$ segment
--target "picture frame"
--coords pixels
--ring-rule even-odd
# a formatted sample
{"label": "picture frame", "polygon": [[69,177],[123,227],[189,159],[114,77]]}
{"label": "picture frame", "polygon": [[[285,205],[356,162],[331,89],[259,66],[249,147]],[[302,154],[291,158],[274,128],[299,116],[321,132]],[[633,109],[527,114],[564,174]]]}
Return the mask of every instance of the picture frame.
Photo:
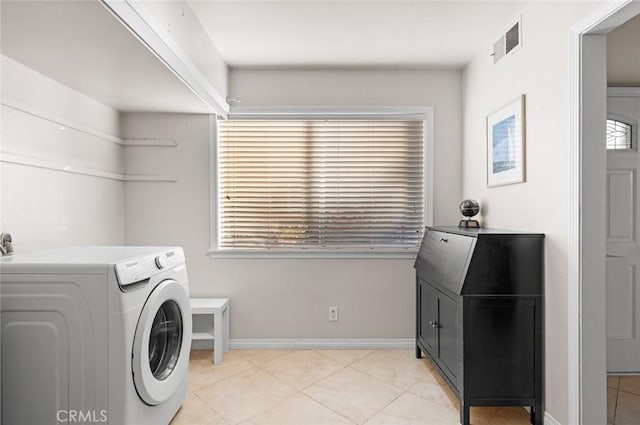
{"label": "picture frame", "polygon": [[492,187],[526,182],[525,139],[526,130],[525,113],[525,95],[523,94],[518,97],[496,111],[487,116],[486,120],[487,142],[487,186]]}

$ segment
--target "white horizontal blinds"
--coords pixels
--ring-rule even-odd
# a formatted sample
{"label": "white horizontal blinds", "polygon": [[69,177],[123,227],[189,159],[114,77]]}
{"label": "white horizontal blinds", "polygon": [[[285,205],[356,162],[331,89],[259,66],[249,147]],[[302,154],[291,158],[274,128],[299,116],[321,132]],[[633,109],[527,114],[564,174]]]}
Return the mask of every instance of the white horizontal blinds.
{"label": "white horizontal blinds", "polygon": [[400,248],[417,247],[423,225],[424,191],[424,123],[419,120],[228,120],[219,123],[219,192],[220,196],[219,221],[219,244],[221,248],[307,248],[311,249],[334,248]]}
{"label": "white horizontal blinds", "polygon": [[624,122],[612,119],[607,119],[606,124],[606,146],[607,150],[630,150],[635,148],[632,138],[632,125]]}

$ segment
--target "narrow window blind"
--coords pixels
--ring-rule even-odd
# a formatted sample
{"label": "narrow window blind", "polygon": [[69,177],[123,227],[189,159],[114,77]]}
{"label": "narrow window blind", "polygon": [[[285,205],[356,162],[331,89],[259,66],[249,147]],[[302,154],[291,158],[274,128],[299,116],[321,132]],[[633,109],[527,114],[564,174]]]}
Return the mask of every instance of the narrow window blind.
{"label": "narrow window blind", "polygon": [[420,120],[385,119],[381,120],[231,120],[219,122],[218,140],[219,228],[218,242],[220,248],[348,249],[397,248],[414,248],[418,246],[423,226],[424,208],[424,122]]}
{"label": "narrow window blind", "polygon": [[606,124],[606,146],[607,150],[631,150],[635,148],[632,138],[633,125],[614,119],[607,119]]}

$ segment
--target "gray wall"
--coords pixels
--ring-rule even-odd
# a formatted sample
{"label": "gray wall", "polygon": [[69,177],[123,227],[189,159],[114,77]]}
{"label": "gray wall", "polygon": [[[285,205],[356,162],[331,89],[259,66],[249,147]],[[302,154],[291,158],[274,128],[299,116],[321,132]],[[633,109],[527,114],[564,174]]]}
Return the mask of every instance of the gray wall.
{"label": "gray wall", "polygon": [[[177,176],[177,183],[126,183],[126,244],[175,244],[183,246],[187,255],[192,296],[223,296],[231,298],[231,339],[312,338],[412,338],[414,334],[414,280],[413,259],[212,259],[204,255],[209,247],[208,116],[194,115],[137,114],[122,115],[122,133],[124,137],[171,138],[177,141],[178,147],[127,148],[127,163],[131,165],[130,173],[145,172]],[[230,96],[240,98],[243,107],[350,106],[433,106],[435,113],[435,222],[452,223],[458,219],[457,209],[461,191],[461,73],[457,71],[396,70],[392,71],[327,70],[321,71],[287,70],[234,70],[230,76]],[[327,306],[340,306],[340,321],[327,322]]]}
{"label": "gray wall", "polygon": [[[86,132],[73,129],[73,124],[89,131],[118,135],[118,116],[115,111],[2,55],[2,105],[0,111],[2,120],[1,149],[3,157],[21,158],[63,168],[68,167],[120,173],[124,172],[122,147],[116,143]],[[16,253],[73,245],[116,245],[124,242],[124,189],[122,181],[46,169],[14,163],[0,162],[0,231],[12,234]],[[52,122],[53,117],[70,123],[65,127]],[[6,105],[18,105],[23,111]]]}
{"label": "gray wall", "polygon": [[639,15],[607,34],[607,77],[609,86],[628,87],[640,87],[640,15]]}
{"label": "gray wall", "polygon": [[[463,195],[481,201],[483,226],[526,230],[545,233],[545,336],[545,409],[560,423],[568,423],[568,345],[568,281],[569,159],[569,30],[597,7],[597,3],[532,2],[522,10],[523,44],[519,50],[494,65],[487,53],[491,51],[493,40],[486,40],[485,47],[464,70],[464,94]],[[520,95],[526,93],[526,183],[490,188],[486,186],[486,116]],[[505,22],[504,29],[508,28],[511,22]]]}

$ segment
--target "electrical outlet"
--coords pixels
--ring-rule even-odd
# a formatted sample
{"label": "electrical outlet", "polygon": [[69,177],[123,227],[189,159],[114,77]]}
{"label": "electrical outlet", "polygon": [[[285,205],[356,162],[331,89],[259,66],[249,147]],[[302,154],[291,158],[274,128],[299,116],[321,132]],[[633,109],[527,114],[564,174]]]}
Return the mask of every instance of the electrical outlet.
{"label": "electrical outlet", "polygon": [[338,321],[338,306],[331,306],[333,307],[329,307],[329,311],[328,320],[331,321]]}

